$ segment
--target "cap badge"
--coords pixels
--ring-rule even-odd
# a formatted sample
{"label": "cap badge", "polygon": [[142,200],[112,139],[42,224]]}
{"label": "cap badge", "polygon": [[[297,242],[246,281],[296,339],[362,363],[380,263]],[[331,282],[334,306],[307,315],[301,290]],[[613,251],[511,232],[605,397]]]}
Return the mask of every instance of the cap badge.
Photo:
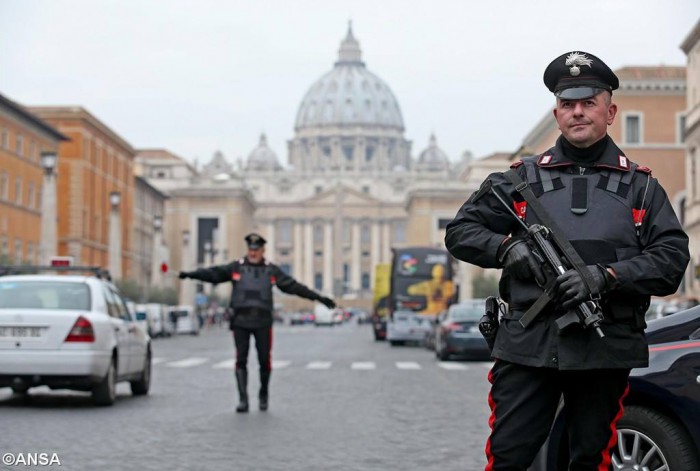
{"label": "cap badge", "polygon": [[581,54],[578,52],[572,52],[566,57],[565,65],[570,67],[570,74],[575,77],[579,75],[581,71],[579,66],[586,66],[591,67],[592,61],[591,59],[587,58],[585,54]]}

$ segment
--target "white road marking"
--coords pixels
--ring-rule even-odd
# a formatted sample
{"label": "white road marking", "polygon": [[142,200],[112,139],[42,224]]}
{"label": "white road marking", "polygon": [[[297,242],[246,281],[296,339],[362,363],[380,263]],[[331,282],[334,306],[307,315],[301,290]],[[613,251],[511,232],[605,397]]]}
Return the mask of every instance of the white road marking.
{"label": "white road marking", "polygon": [[167,363],[166,366],[174,368],[187,368],[201,365],[208,362],[209,360],[208,358],[204,358],[192,357],[194,358],[189,358],[173,362]]}
{"label": "white road marking", "polygon": [[444,362],[438,362],[438,366],[446,370],[450,370],[454,371],[458,370],[462,371],[467,370],[469,369],[468,365],[458,363]]}
{"label": "white road marking", "polygon": [[494,362],[485,362],[481,364],[483,365],[482,366],[487,369],[490,370],[493,368],[494,364]]}
{"label": "white road marking", "polygon": [[214,364],[211,368],[218,369],[234,369],[236,360],[234,359],[230,359]]}
{"label": "white road marking", "polygon": [[415,362],[396,362],[396,367],[401,370],[417,370],[421,369],[421,365]]}
{"label": "white road marking", "polygon": [[351,369],[356,370],[373,370],[377,367],[376,366],[374,362],[353,362],[351,366]]}
{"label": "white road marking", "polygon": [[155,357],[151,359],[152,365],[156,365],[162,363],[166,361],[165,358],[157,357]]}
{"label": "white road marking", "polygon": [[291,361],[281,360],[273,360],[272,363],[272,369],[282,369],[288,367],[291,363]]}
{"label": "white road marking", "polygon": [[324,361],[315,361],[307,364],[306,369],[317,370],[328,369],[332,366],[332,362]]}

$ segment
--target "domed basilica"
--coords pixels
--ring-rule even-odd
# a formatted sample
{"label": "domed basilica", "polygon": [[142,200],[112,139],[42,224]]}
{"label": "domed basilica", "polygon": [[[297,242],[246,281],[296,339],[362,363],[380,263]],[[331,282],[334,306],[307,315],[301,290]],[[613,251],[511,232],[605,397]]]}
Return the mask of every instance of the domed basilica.
{"label": "domed basilica", "polygon": [[[443,247],[444,227],[472,191],[461,177],[469,163],[469,152],[454,164],[440,148],[435,135],[428,136],[426,148],[412,158],[412,142],[404,136],[404,122],[399,102],[387,84],[363,63],[360,45],[350,28],[341,43],[333,68],[311,85],[302,98],[296,117],[293,138],[288,141],[286,167],[269,146],[264,134],[245,160],[233,166],[221,152],[216,152],[210,162],[198,169],[166,151],[149,149],[136,157],[144,177],[155,187],[167,193],[166,216],[169,220],[167,238],[173,267],[191,267],[225,262],[244,253],[243,235],[257,230],[268,240],[265,256],[304,284],[343,301],[344,305],[370,306],[375,264],[391,262],[391,247],[422,245]],[[190,282],[182,285],[182,302],[191,304],[194,297]],[[277,296],[277,300],[288,308],[294,308],[299,298]]]}

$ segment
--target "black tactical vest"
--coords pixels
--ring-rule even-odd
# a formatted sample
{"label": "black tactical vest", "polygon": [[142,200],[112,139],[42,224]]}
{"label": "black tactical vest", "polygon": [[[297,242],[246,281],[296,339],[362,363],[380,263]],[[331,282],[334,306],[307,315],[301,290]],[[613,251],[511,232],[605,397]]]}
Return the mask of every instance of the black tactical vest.
{"label": "black tactical vest", "polygon": [[275,283],[272,267],[268,261],[261,265],[253,265],[245,264],[242,260],[237,269],[232,275],[232,278],[235,283],[231,300],[231,305],[235,312],[244,309],[257,309],[270,313],[273,311],[273,298],[272,289]]}

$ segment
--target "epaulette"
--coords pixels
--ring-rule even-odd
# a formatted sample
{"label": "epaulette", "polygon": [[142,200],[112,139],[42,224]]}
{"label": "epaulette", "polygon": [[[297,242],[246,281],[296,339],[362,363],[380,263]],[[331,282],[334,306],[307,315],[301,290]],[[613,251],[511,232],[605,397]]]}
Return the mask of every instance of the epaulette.
{"label": "epaulette", "polygon": [[636,170],[636,171],[644,173],[650,175],[652,174],[652,170],[648,167],[644,166],[638,166]]}
{"label": "epaulette", "polygon": [[519,167],[519,166],[523,165],[523,161],[521,160],[519,161],[514,163],[510,165],[510,168],[514,169]]}

